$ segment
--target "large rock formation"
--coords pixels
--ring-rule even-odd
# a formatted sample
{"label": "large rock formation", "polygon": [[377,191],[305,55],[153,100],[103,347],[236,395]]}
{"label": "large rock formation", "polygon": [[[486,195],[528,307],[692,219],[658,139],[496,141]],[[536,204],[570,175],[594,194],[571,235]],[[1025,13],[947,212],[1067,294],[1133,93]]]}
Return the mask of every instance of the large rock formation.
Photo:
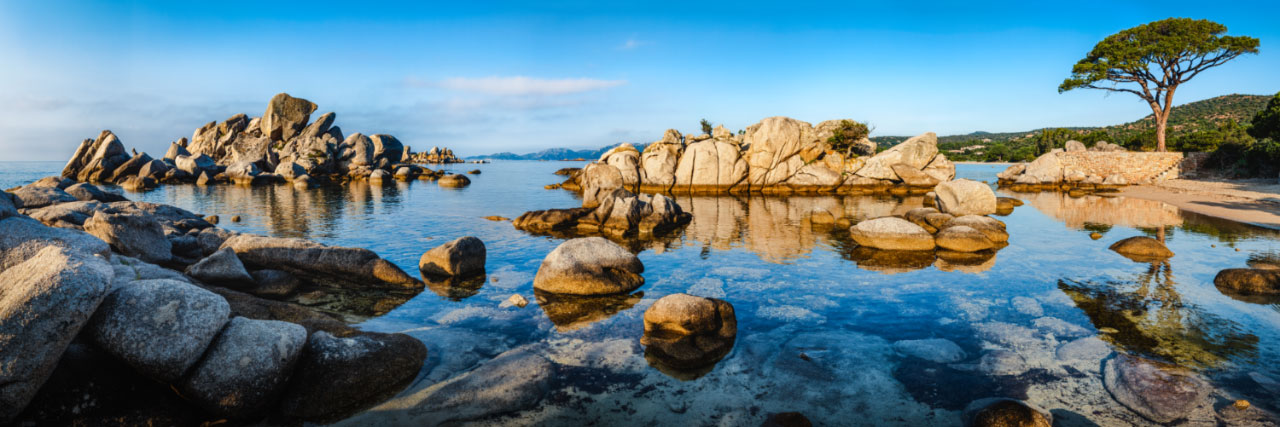
{"label": "large rock formation", "polygon": [[1182,153],[1130,152],[1113,150],[1103,141],[1091,149],[1085,150],[1073,143],[1070,150],[1055,150],[1042,155],[1031,162],[1012,165],[998,175],[1000,186],[1019,191],[1089,188],[1151,183],[1177,178],[1183,158]]}
{"label": "large rock formation", "polygon": [[[709,135],[683,137],[676,130],[668,130],[660,140],[648,145],[641,154],[627,143],[612,149],[560,186],[583,191],[587,206],[594,206],[599,195],[618,187],[647,192],[669,192],[679,194],[720,193],[812,194],[856,191],[887,192],[893,187],[904,186],[922,194],[937,184],[954,179],[954,165],[938,152],[936,135],[928,132],[875,155],[875,143],[868,140],[856,142],[847,152],[831,150],[828,141],[841,121],[826,121],[815,127],[805,122],[785,117],[770,117],[747,128],[742,135],[735,135],[720,125]],[[612,170],[594,170],[601,166],[610,166]]]}

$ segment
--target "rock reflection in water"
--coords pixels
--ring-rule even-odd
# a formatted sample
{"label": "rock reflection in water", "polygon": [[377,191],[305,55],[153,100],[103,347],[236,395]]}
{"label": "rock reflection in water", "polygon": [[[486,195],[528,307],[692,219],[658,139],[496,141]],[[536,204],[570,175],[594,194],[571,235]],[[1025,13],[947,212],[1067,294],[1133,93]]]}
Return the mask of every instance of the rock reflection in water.
{"label": "rock reflection in water", "polygon": [[1094,327],[1104,332],[1101,338],[1129,352],[1157,358],[1185,366],[1204,369],[1218,367],[1230,360],[1254,358],[1257,352],[1258,337],[1245,331],[1238,323],[1208,312],[1195,304],[1186,301],[1179,295],[1169,262],[1150,263],[1146,271],[1137,275],[1133,281],[1099,283],[1060,280],[1058,286],[1088,316]]}
{"label": "rock reflection in water", "polygon": [[900,215],[911,209],[923,206],[923,197],[817,196],[773,197],[765,196],[676,196],[677,202],[688,212],[693,213],[693,219],[684,232],[685,244],[718,250],[727,250],[739,246],[758,255],[764,262],[783,263],[808,255],[822,242],[838,247],[842,244],[837,241],[842,230],[847,237],[847,227],[855,222],[883,216]]}
{"label": "rock reflection in water", "polygon": [[557,331],[564,332],[578,329],[613,316],[620,312],[631,308],[641,300],[644,295],[643,291],[632,294],[625,294],[594,296],[561,295],[534,290],[536,302],[549,319],[556,327]]}
{"label": "rock reflection in water", "polygon": [[736,340],[736,335],[725,337],[710,335],[700,335],[673,337],[657,337],[646,335],[644,356],[649,365],[669,376],[684,381],[690,381],[701,377],[712,371],[718,362],[731,352]]}
{"label": "rock reflection in water", "polygon": [[374,317],[381,316],[402,305],[417,295],[420,291],[403,292],[383,290],[361,290],[327,287],[315,287],[300,291],[283,300],[339,316],[346,323],[359,323]]}
{"label": "rock reflection in water", "polygon": [[371,215],[377,210],[398,209],[401,194],[410,183],[398,182],[394,185],[382,186],[370,186],[362,181],[341,185],[330,185],[307,189],[299,189],[289,185],[267,185],[253,186],[231,185],[205,186],[183,185],[165,186],[167,203],[183,205],[196,204],[196,210],[208,213],[241,213],[257,220],[271,236],[312,238],[335,235],[337,221],[346,215]]}
{"label": "rock reflection in water", "polygon": [[1011,193],[1040,212],[1064,222],[1068,227],[1084,230],[1090,229],[1091,224],[1101,224],[1139,228],[1153,228],[1183,225],[1182,212],[1176,207],[1161,202],[1120,196],[1107,196],[1089,195],[1073,197],[1061,192],[1037,192],[1035,193]]}
{"label": "rock reflection in water", "polygon": [[487,275],[480,275],[460,278],[456,277],[442,277],[432,276],[424,273],[422,276],[427,288],[436,294],[452,301],[459,301],[478,294],[486,281]]}

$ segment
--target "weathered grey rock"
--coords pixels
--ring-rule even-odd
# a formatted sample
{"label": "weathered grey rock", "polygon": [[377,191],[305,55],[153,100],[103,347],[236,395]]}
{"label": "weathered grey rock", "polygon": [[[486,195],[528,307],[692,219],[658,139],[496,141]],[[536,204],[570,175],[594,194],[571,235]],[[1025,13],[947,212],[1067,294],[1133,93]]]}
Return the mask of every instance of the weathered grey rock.
{"label": "weathered grey rock", "polygon": [[211,173],[216,170],[216,163],[212,158],[204,154],[190,156],[178,156],[175,160],[175,168],[193,176],[198,176],[203,172],[208,171]]}
{"label": "weathered grey rock", "polygon": [[35,209],[57,204],[78,201],[76,197],[57,187],[39,187],[25,186],[15,190],[11,193],[16,200],[16,207],[26,209]]}
{"label": "weathered grey rock", "polygon": [[1230,295],[1280,295],[1280,270],[1255,268],[1233,268],[1220,271],[1214,278],[1214,284],[1220,290]]}
{"label": "weathered grey rock", "polygon": [[361,333],[353,336],[339,337],[324,331],[316,331],[311,334],[298,361],[291,381],[279,405],[279,412],[287,416],[313,420],[330,420],[347,416],[399,392],[416,378],[427,355],[427,350],[420,340],[401,334]]}
{"label": "weathered grey rock", "polygon": [[597,207],[604,197],[616,190],[625,186],[621,173],[616,166],[599,163],[592,163],[585,166],[578,176],[578,180],[583,192],[583,207]]}
{"label": "weathered grey rock", "polygon": [[309,120],[310,114],[316,110],[317,106],[308,100],[292,97],[284,92],[274,96],[269,102],[267,108],[259,122],[260,131],[262,135],[269,138],[273,141],[286,141],[292,139],[302,130]]}
{"label": "weathered grey rock", "polygon": [[1103,376],[1105,387],[1117,401],[1135,412],[1152,421],[1159,423],[1169,423],[1184,418],[1193,410],[1202,405],[1208,404],[1207,397],[1211,388],[1193,373],[1181,368],[1125,354],[1120,354],[1104,363]]}
{"label": "weathered grey rock", "polygon": [[66,192],[81,201],[97,201],[107,203],[127,200],[123,196],[102,190],[96,186],[86,183],[78,183],[71,186],[67,187]]}
{"label": "weathered grey rock", "polygon": [[913,137],[902,143],[888,149],[867,159],[865,165],[857,171],[857,175],[864,177],[885,180],[899,180],[898,176],[892,170],[892,165],[903,164],[921,170],[928,166],[938,153],[937,144],[937,138],[935,133],[930,132]]}
{"label": "weathered grey rock", "polygon": [[232,418],[245,418],[261,414],[282,393],[298,357],[307,339],[307,329],[294,323],[234,317],[211,344],[205,355],[182,384],[183,395],[210,412]]}
{"label": "weathered grey rock", "polygon": [[556,375],[555,366],[541,354],[546,349],[536,345],[514,349],[501,354],[469,372],[439,384],[433,385],[390,403],[408,408],[407,413],[395,421],[380,421],[376,412],[351,421],[355,424],[404,423],[418,425],[451,425],[461,421],[483,419],[532,407],[544,399],[550,390]]}
{"label": "weathered grey rock", "polygon": [[141,153],[134,156],[114,169],[105,181],[110,182],[119,182],[130,176],[137,175],[143,166],[149,163],[153,160],[150,156],[145,153]]}
{"label": "weathered grey rock", "polygon": [[306,126],[298,135],[298,139],[318,138],[330,133],[330,131],[336,119],[336,114],[332,112],[328,112],[323,114],[315,119],[312,123]]}
{"label": "weathered grey rock", "polygon": [[110,247],[103,241],[82,231],[60,228],[51,228],[34,219],[20,216],[16,216],[0,220],[0,272],[31,258],[46,247],[52,245],[91,255],[99,255],[105,259],[111,256]]}
{"label": "weathered grey rock", "polygon": [[374,146],[370,139],[365,135],[358,133],[354,133],[346,138],[342,144],[342,149],[340,156],[347,165],[346,169],[352,166],[366,166],[374,164]]}
{"label": "weathered grey rock", "polygon": [[256,162],[252,161],[246,161],[242,160],[228,166],[225,172],[229,177],[238,182],[251,182],[253,178],[262,173]]}
{"label": "weathered grey rock", "polygon": [[222,297],[188,283],[174,280],[159,279],[135,281],[119,287],[107,296],[89,324],[90,337],[100,347],[144,374],[161,381],[175,381],[182,377],[199,359],[209,344],[228,321],[230,307]]}
{"label": "weathered grey rock", "polygon": [[805,164],[819,157],[827,147],[825,141],[817,141],[811,124],[786,117],[777,116],[764,119],[746,129],[745,142],[750,146],[743,155],[748,167],[748,183],[753,187],[761,187],[779,184],[790,178]]}
{"label": "weathered grey rock", "polygon": [[596,295],[616,294],[629,292],[643,285],[644,279],[641,275],[644,269],[643,265],[637,257],[620,246],[600,237],[570,239],[549,253],[542,263],[534,279],[534,289],[557,294]]}
{"label": "weathered grey rock", "polygon": [[570,209],[555,209],[528,211],[511,222],[516,229],[538,233],[542,233],[574,227],[578,224],[580,219],[594,212],[594,208],[574,208]]}
{"label": "weathered grey rock", "polygon": [[997,200],[995,194],[988,185],[981,182],[965,179],[942,182],[934,188],[935,198],[935,204],[941,212],[951,214],[955,216],[976,215],[988,215],[997,212]]}
{"label": "weathered grey rock", "polygon": [[850,237],[860,245],[879,249],[911,251],[931,250],[935,248],[935,244],[933,236],[920,226],[901,218],[893,217],[884,217],[860,222],[850,228]]}
{"label": "weathered grey rock", "polygon": [[120,185],[124,189],[130,191],[142,191],[156,187],[157,183],[152,177],[133,176],[124,180]]}
{"label": "weathered grey rock", "polygon": [[78,201],[58,204],[31,210],[26,210],[26,214],[31,218],[35,219],[48,226],[83,230],[83,223],[97,211],[106,209],[102,203],[95,201]]}
{"label": "weathered grey rock", "polygon": [[965,351],[952,341],[941,338],[929,338],[931,339],[903,340],[893,343],[893,348],[902,354],[938,363],[955,363],[961,361],[967,356]]}
{"label": "weathered grey rock", "polygon": [[371,185],[380,185],[385,184],[389,182],[392,176],[385,171],[380,169],[375,170],[369,175],[368,180]]}
{"label": "weathered grey rock", "polygon": [[437,180],[437,184],[441,187],[458,188],[469,186],[471,181],[465,175],[459,174],[449,174],[441,177]]}
{"label": "weathered grey rock", "polygon": [[18,208],[16,198],[6,191],[0,191],[0,220],[13,216],[19,215],[17,208]]}
{"label": "weathered grey rock", "polygon": [[98,182],[107,180],[116,168],[128,161],[130,157],[123,145],[111,131],[105,130],[94,140],[85,140],[78,148],[62,171],[62,176],[84,182]]}
{"label": "weathered grey rock", "polygon": [[376,134],[369,137],[374,149],[374,161],[385,159],[394,163],[402,161],[404,152],[404,145],[393,136],[384,134]]}
{"label": "weathered grey rock", "polygon": [[112,275],[112,269],[102,257],[55,246],[46,246],[25,261],[0,272],[0,379],[0,423],[8,423],[21,412],[52,372],[66,347],[78,333],[107,294]]}
{"label": "weathered grey rock", "polygon": [[[284,270],[317,283],[330,284],[342,287],[398,289],[423,287],[422,282],[405,273],[393,264],[366,249],[328,246],[304,239],[271,237],[243,234],[227,237],[222,246],[235,250],[239,259],[247,265],[257,268],[270,268]],[[200,234],[203,241],[205,233]]]}
{"label": "weathered grey rock", "polygon": [[236,288],[240,288],[251,285],[255,282],[232,249],[224,247],[198,262],[187,267],[186,274],[203,282]]}
{"label": "weathered grey rock", "polygon": [[1170,250],[1161,242],[1155,239],[1144,236],[1135,236],[1129,238],[1123,239],[1111,245],[1109,249],[1135,261],[1146,262],[1165,259],[1174,256],[1174,253]]}
{"label": "weathered grey rock", "polygon": [[436,247],[424,253],[420,259],[419,267],[423,274],[442,276],[457,276],[462,277],[483,274],[485,270],[486,252],[485,246],[480,239],[470,236],[465,236]]}
{"label": "weathered grey rock", "polygon": [[299,176],[308,174],[306,168],[295,162],[291,161],[283,161],[275,168],[274,173],[286,179],[293,179]]}
{"label": "weathered grey rock", "polygon": [[987,238],[985,234],[968,226],[958,225],[956,226],[946,227],[938,232],[935,237],[935,242],[938,247],[952,251],[963,252],[976,252],[991,249],[995,246],[994,242]]}
{"label": "weathered grey rock", "polygon": [[172,259],[172,246],[165,236],[163,229],[154,216],[147,214],[114,214],[103,211],[98,211],[84,223],[85,231],[101,239],[111,245],[117,252],[153,263],[163,263]]}
{"label": "weathered grey rock", "polygon": [[923,170],[924,173],[932,177],[940,182],[944,182],[951,181],[955,176],[955,165],[941,153],[938,153]]}

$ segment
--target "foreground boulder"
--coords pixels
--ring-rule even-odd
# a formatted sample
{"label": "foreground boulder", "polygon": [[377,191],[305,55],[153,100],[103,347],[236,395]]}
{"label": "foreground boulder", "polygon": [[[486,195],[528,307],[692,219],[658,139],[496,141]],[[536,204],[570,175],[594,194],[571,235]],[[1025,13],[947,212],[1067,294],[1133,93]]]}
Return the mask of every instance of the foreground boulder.
{"label": "foreground boulder", "polygon": [[227,322],[230,308],[225,299],[218,295],[185,282],[166,279],[136,281],[121,285],[106,297],[91,321],[89,327],[90,336],[97,345],[143,374],[162,381],[175,381],[181,378],[200,358],[209,344]]}
{"label": "foreground boulder", "polygon": [[980,182],[966,179],[942,182],[934,188],[936,206],[939,211],[956,216],[973,215],[989,215],[997,212],[997,198],[989,186]]}
{"label": "foreground boulder", "polygon": [[444,276],[472,276],[485,273],[486,249],[481,239],[470,236],[465,236],[441,245],[428,251],[420,258],[419,267],[422,272],[427,275]]}
{"label": "foreground boulder", "polygon": [[154,216],[147,214],[116,214],[98,211],[84,223],[85,231],[101,239],[111,245],[117,252],[152,263],[166,263],[172,258],[172,246],[169,240],[165,237],[164,230]]}
{"label": "foreground boulder", "polygon": [[1202,405],[1209,404],[1207,397],[1211,388],[1203,381],[1187,370],[1173,366],[1129,355],[1119,354],[1105,363],[1103,377],[1106,388],[1116,400],[1133,411],[1154,422],[1165,424],[1184,418],[1193,410]]}
{"label": "foreground boulder", "polygon": [[1005,224],[999,220],[987,216],[969,215],[952,218],[943,224],[940,228],[944,229],[949,227],[958,226],[963,226],[971,228],[980,232],[988,238],[992,243],[1001,244],[1007,242],[1009,237]]}
{"label": "foreground boulder", "polygon": [[1236,268],[1221,270],[1214,278],[1214,284],[1220,290],[1227,291],[1232,294],[1241,295],[1267,296],[1280,295],[1280,270],[1270,269]]}
{"label": "foreground boulder", "polygon": [[960,252],[976,252],[991,249],[995,247],[995,243],[988,239],[986,235],[979,231],[970,227],[961,225],[948,227],[938,232],[935,237],[935,241],[938,247],[949,250]]}
{"label": "foreground boulder", "polygon": [[292,323],[236,317],[227,324],[198,365],[182,384],[183,394],[209,412],[233,418],[245,418],[261,414],[281,393],[307,338],[307,332],[303,327]]}
{"label": "foreground boulder", "polygon": [[47,246],[26,261],[0,272],[0,424],[7,424],[26,406],[52,372],[63,352],[107,294],[112,276],[112,269],[103,258],[54,246]]}
{"label": "foreground boulder", "polygon": [[17,207],[27,209],[35,209],[57,204],[78,201],[76,197],[57,187],[25,186],[15,190],[12,194],[15,199]]}
{"label": "foreground boulder", "polygon": [[895,217],[884,217],[861,222],[850,228],[850,237],[861,246],[887,250],[920,251],[934,250],[935,246],[934,238],[928,231],[918,225],[904,219]]}
{"label": "foreground boulder", "polygon": [[1174,253],[1170,250],[1161,242],[1153,238],[1142,236],[1135,236],[1118,241],[1111,245],[1109,249],[1138,262],[1150,262],[1159,261],[1174,256]]}
{"label": "foreground boulder", "polygon": [[100,239],[82,231],[60,228],[47,227],[35,219],[19,216],[0,220],[0,272],[12,266],[24,262],[46,247],[51,245],[82,253],[99,255],[105,259],[111,256],[110,247]]}
{"label": "foreground boulder", "polygon": [[292,380],[279,405],[279,412],[284,416],[321,421],[331,421],[348,416],[398,393],[416,378],[427,355],[426,347],[417,339],[401,334],[361,333],[351,336],[339,337],[324,331],[317,331],[311,334],[296,365]]}
{"label": "foreground boulder", "polygon": [[732,350],[737,330],[736,316],[732,305],[723,300],[699,297],[681,293],[662,297],[646,310],[644,316],[644,334],[640,343],[646,347],[646,356],[663,368],[678,371],[692,370],[712,366]]}
{"label": "foreground boulder", "polygon": [[536,290],[558,294],[585,295],[601,295],[627,293],[640,287],[644,283],[642,263],[635,255],[618,245],[600,237],[588,237],[568,240],[549,253],[542,263],[535,277],[533,285]]}
{"label": "foreground boulder", "polygon": [[316,283],[332,285],[338,287],[400,289],[414,289],[423,287],[422,282],[410,276],[391,263],[381,258],[375,253],[366,249],[328,246],[304,239],[271,237],[241,234],[226,239],[220,247],[232,249],[241,261],[257,268],[269,268],[283,270]]}

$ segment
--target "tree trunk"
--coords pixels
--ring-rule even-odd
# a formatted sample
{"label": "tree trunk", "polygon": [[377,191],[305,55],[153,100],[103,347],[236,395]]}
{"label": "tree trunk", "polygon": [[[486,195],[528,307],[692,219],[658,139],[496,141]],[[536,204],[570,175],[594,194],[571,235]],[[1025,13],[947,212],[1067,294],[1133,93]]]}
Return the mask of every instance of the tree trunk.
{"label": "tree trunk", "polygon": [[1166,133],[1168,114],[1156,114],[1155,118],[1156,120],[1156,134],[1157,144],[1156,151],[1161,152],[1166,152]]}

